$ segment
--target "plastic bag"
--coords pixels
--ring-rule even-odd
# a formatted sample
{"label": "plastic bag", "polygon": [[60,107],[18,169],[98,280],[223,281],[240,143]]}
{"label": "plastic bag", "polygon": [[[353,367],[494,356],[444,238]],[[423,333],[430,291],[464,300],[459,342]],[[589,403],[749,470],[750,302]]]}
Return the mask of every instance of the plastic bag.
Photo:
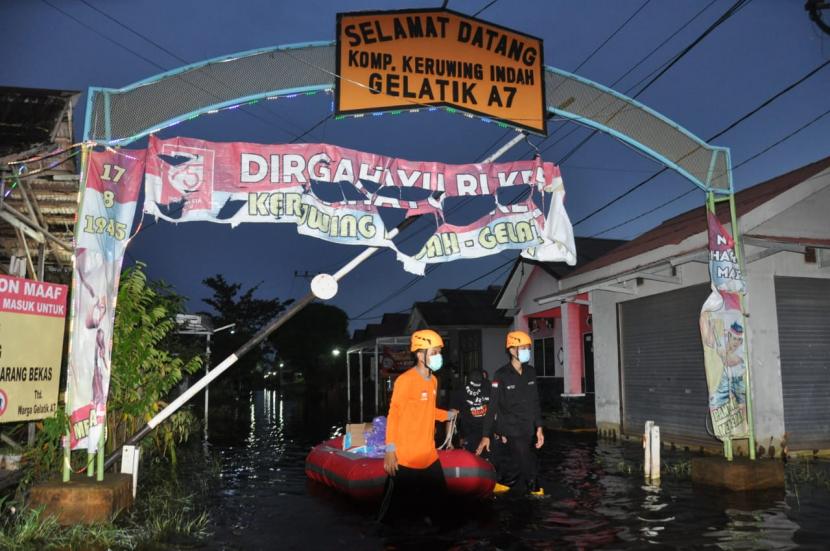
{"label": "plastic bag", "polygon": [[373,419],[372,424],[372,428],[366,433],[366,454],[370,457],[382,457],[385,455],[386,441],[386,416],[380,416]]}

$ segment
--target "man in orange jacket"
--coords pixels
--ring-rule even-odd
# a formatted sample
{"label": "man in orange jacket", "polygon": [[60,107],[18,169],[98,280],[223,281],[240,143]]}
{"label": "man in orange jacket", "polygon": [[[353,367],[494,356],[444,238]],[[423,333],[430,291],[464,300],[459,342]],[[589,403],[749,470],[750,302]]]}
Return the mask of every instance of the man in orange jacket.
{"label": "man in orange jacket", "polygon": [[444,343],[439,334],[432,330],[417,330],[411,337],[411,349],[417,360],[417,365],[399,376],[395,382],[387,420],[386,449],[384,468],[390,478],[387,490],[391,503],[389,508],[397,513],[403,512],[405,507],[411,511],[424,512],[424,507],[440,506],[442,497],[446,491],[446,483],[435,445],[435,421],[448,421],[457,414],[457,410],[447,411],[436,407],[437,379],[432,373],[439,370],[443,364],[441,352]]}

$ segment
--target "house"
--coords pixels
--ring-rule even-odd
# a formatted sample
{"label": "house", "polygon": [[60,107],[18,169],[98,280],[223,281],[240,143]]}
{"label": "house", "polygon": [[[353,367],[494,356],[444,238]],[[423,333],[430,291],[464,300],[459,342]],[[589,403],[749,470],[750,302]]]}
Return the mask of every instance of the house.
{"label": "house", "polygon": [[507,361],[504,345],[506,335],[513,320],[495,305],[500,287],[491,287],[481,290],[453,289],[440,289],[433,300],[428,302],[416,302],[413,306],[407,325],[407,335],[422,328],[429,328],[438,332],[444,340],[444,348],[443,353],[446,372],[455,371],[461,378],[474,370],[485,370],[490,376]]}
{"label": "house", "polygon": [[538,304],[533,298],[558,290],[562,279],[581,266],[596,259],[626,242],[618,240],[576,237],[575,242],[577,253],[577,264],[573,267],[563,263],[548,263],[518,258],[506,280],[496,300],[496,307],[506,311],[512,318],[514,327],[528,332],[533,340],[533,364],[536,369],[542,399],[547,409],[558,409],[563,398],[579,400],[587,395],[589,401],[594,390],[591,315],[589,309],[589,298],[587,294],[572,297],[559,303]]}
{"label": "house", "polygon": [[[719,447],[708,425],[708,398],[699,323],[701,307],[710,292],[706,211],[703,206],[667,220],[654,229],[577,268],[554,285],[526,285],[538,308],[589,301],[594,350],[595,419],[601,432],[639,437],[648,418],[660,425],[663,440],[684,446]],[[746,266],[748,326],[745,330],[749,351],[756,446],[762,455],[777,455],[781,450],[809,450],[830,448],[830,221],[830,156],[737,193],[735,198]],[[723,224],[730,220],[728,202],[718,204],[717,215]],[[565,391],[575,388],[565,372]],[[737,442],[736,451],[746,453],[746,443]]]}
{"label": "house", "polygon": [[[71,279],[73,233],[78,203],[79,181],[77,171],[80,157],[71,153],[39,158],[62,150],[73,144],[72,109],[80,94],[72,91],[0,87],[0,268],[3,272],[26,277],[66,283]],[[30,175],[17,181],[12,168],[6,163],[38,157],[21,168]],[[17,172],[22,165],[14,165]]]}

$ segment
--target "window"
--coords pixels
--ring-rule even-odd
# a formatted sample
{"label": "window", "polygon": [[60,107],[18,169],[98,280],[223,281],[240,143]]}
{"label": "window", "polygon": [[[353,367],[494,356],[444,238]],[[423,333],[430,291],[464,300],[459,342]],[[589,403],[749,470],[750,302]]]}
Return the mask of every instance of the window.
{"label": "window", "polygon": [[556,353],[553,336],[548,338],[535,339],[533,348],[534,350],[534,365],[538,376],[545,377],[555,377],[555,371]]}

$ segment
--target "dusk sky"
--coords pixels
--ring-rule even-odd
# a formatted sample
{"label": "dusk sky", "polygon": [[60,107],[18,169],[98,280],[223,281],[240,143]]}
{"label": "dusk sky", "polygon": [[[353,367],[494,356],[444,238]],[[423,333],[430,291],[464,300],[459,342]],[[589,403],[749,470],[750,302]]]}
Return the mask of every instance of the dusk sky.
{"label": "dusk sky", "polygon": [[[260,0],[179,2],[155,0],[4,0],[0,5],[0,20],[5,21],[0,85],[83,91],[75,110],[76,138],[80,140],[88,86],[121,87],[180,65],[236,52],[282,44],[335,39],[336,12],[441,6],[441,2],[322,0],[287,2]],[[808,19],[803,0],[753,0],[711,33],[637,98],[641,101],[706,140],[830,58],[830,38]],[[477,17],[544,39],[544,63],[578,74],[634,96],[650,74],[690,44],[734,4],[734,0],[602,0],[595,2],[552,0],[451,0],[447,8]],[[131,242],[126,262],[145,261],[151,277],[164,279],[189,298],[192,310],[204,310],[202,279],[217,273],[246,286],[262,282],[261,296],[300,297],[309,284],[293,272],[332,272],[361,250],[299,236],[289,224],[253,224],[236,227],[205,223],[171,224],[144,219],[145,229]],[[830,155],[830,116],[826,116],[753,160],[742,163],[829,110],[830,68],[825,68],[714,141],[716,145],[731,147],[737,190]],[[480,161],[514,134],[492,124],[440,112],[326,121],[303,139],[414,160],[465,163]],[[572,155],[568,154],[590,131],[556,120],[549,125],[550,138],[530,137],[542,148],[545,161],[561,162],[571,220],[575,221],[660,170],[661,165],[611,138],[598,134]],[[339,295],[331,302],[354,316],[353,330],[385,313],[409,309],[413,301],[430,299],[437,289],[458,287],[507,263],[517,252],[443,265],[399,294],[394,292],[413,279],[388,252],[381,252],[342,282]],[[250,106],[251,116],[235,110],[202,117],[159,133],[161,137],[186,136],[217,141],[285,143],[302,134],[330,112],[332,95],[322,94]],[[575,228],[575,235],[631,239],[668,218],[704,203],[701,190],[611,231],[604,232],[691,189],[691,182],[669,171]],[[503,282],[510,264],[470,284],[472,289]],[[501,160],[527,159],[532,150],[520,143]],[[391,294],[393,298],[360,317],[360,313]],[[654,52],[656,46],[687,25]],[[105,13],[135,32],[107,19]]]}

